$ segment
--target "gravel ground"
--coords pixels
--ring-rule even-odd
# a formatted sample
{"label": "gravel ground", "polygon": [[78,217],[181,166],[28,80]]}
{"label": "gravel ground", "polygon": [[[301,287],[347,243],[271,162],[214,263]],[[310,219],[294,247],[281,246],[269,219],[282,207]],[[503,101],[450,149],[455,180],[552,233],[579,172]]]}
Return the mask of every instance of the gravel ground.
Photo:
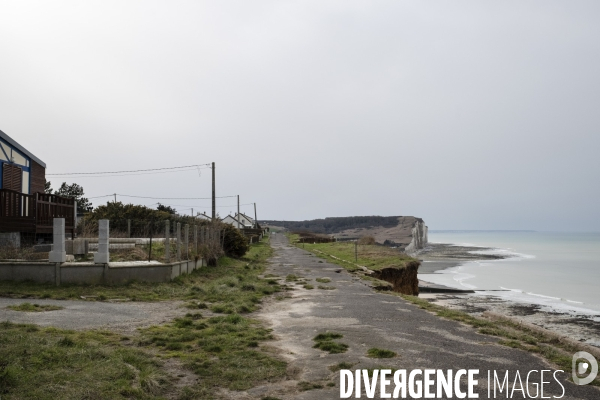
{"label": "gravel ground", "polygon": [[[0,298],[0,321],[8,321],[16,323],[27,323],[60,328],[77,330],[94,329],[105,329],[131,335],[136,332],[137,328],[169,322],[174,318],[185,314],[188,310],[182,307],[183,302],[179,301],[149,302],[111,302],[32,299],[20,299]],[[17,305],[26,302],[37,304],[44,304],[55,305],[65,307],[60,310],[40,312],[27,312],[15,311],[5,308],[10,305]]]}

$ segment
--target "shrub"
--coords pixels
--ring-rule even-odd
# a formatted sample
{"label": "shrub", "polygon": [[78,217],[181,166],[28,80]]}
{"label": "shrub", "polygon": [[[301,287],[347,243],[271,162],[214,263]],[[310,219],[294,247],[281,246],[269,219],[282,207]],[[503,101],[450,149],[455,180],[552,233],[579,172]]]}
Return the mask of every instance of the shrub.
{"label": "shrub", "polygon": [[223,227],[224,242],[223,243],[223,249],[226,255],[237,258],[244,256],[249,249],[248,241],[240,230],[229,224],[224,224]]}

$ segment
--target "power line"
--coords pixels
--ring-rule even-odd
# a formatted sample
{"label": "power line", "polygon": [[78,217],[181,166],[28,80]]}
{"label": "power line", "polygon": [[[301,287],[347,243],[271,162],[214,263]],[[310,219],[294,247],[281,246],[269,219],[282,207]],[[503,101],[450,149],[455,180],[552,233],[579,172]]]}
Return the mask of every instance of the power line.
{"label": "power line", "polygon": [[[212,197],[206,198],[201,198],[189,197],[183,198],[161,197],[156,197],[140,196],[128,195],[122,194],[115,193],[111,194],[92,197],[88,197],[88,199],[100,198],[105,197],[119,196],[123,197],[140,198],[158,200],[207,200],[212,199]],[[235,197],[237,196],[217,196],[217,198],[230,198]]]}
{"label": "power line", "polygon": [[[180,199],[187,200],[199,200],[212,199],[212,197],[206,198],[198,198],[192,197],[182,198],[160,197],[156,197],[136,196],[120,194],[115,194],[118,196],[125,197],[138,198],[142,198],[160,200],[182,200]],[[217,198],[230,198],[235,197],[237,196],[217,196]]]}
{"label": "power line", "polygon": [[[190,168],[188,169],[184,169],[167,171],[157,172],[152,172],[130,173],[115,174],[95,175],[82,175],[77,177],[77,179],[88,178],[98,178],[113,177],[130,176],[153,175],[173,173],[176,173],[190,171],[195,171],[199,172],[200,168]],[[50,177],[57,175],[46,175]],[[201,168],[204,169],[206,168]]]}
{"label": "power line", "polygon": [[[159,203],[153,203],[150,205],[159,204],[160,204],[168,206],[178,207],[197,208],[209,208],[212,206],[210,205],[181,205],[177,204]],[[236,204],[234,205],[218,205],[215,207],[235,207],[238,205]],[[240,204],[240,206],[254,205],[253,204],[255,203],[248,203],[244,204]]]}
{"label": "power line", "polygon": [[203,168],[210,168],[210,164],[197,164],[195,165],[191,165],[176,167],[157,168],[149,169],[132,170],[116,171],[92,172],[84,172],[66,173],[46,174],[46,176],[73,176],[77,175],[82,176],[104,175],[111,174],[109,175],[120,174],[130,174],[135,173],[155,171],[176,170],[180,170],[187,169],[187,170]]}

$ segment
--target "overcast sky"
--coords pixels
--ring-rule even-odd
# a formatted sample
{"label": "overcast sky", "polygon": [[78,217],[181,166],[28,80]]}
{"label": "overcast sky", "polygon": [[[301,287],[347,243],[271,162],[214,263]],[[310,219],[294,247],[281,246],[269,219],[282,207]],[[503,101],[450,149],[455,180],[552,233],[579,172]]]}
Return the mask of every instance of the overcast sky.
{"label": "overcast sky", "polygon": [[[431,229],[514,229],[600,231],[600,2],[596,1],[187,1],[1,1],[0,6],[0,128],[47,163],[47,173],[108,171],[168,167],[217,162],[217,196],[240,194],[242,204],[257,202],[259,219],[297,220],[350,215],[412,215],[423,218]],[[63,181],[81,183],[89,197],[114,193],[154,197],[210,197],[210,169],[177,173],[111,178],[49,178],[55,188]],[[191,208],[210,213],[210,200],[162,200],[189,214]],[[218,199],[218,212],[223,216],[235,211],[235,199]],[[159,200],[117,198],[149,205]],[[92,199],[97,206],[110,198]],[[251,205],[241,210],[252,213]]]}

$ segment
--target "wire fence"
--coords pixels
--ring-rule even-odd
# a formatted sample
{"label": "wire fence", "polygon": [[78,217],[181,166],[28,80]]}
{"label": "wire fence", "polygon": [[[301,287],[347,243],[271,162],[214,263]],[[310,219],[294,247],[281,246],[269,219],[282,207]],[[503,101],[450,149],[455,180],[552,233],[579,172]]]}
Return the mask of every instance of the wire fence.
{"label": "wire fence", "polygon": [[36,251],[34,246],[36,245],[39,239],[35,233],[31,232],[2,232],[0,235],[0,260],[8,261],[17,260],[41,260],[47,258],[47,255]]}
{"label": "wire fence", "polygon": [[[223,255],[225,237],[223,223],[199,220],[197,224],[187,224],[172,220],[116,219],[109,221],[109,253],[111,262],[128,261],[155,261],[163,263],[202,259],[206,260],[209,264]],[[52,249],[52,234],[15,233],[0,233],[0,260],[39,260],[48,259],[48,254]],[[98,222],[81,219],[78,225],[73,239],[70,232],[66,232],[66,253],[73,256],[72,261],[93,261],[93,252],[98,251]]]}
{"label": "wire fence", "polygon": [[[224,236],[221,224],[208,222],[195,224],[183,224],[174,220],[115,219],[109,221],[109,248],[112,261],[149,261],[170,262],[203,258],[207,260],[218,259],[223,253],[223,244]],[[98,222],[82,220],[77,229],[78,240],[88,241],[89,251],[96,251],[98,247]]]}

